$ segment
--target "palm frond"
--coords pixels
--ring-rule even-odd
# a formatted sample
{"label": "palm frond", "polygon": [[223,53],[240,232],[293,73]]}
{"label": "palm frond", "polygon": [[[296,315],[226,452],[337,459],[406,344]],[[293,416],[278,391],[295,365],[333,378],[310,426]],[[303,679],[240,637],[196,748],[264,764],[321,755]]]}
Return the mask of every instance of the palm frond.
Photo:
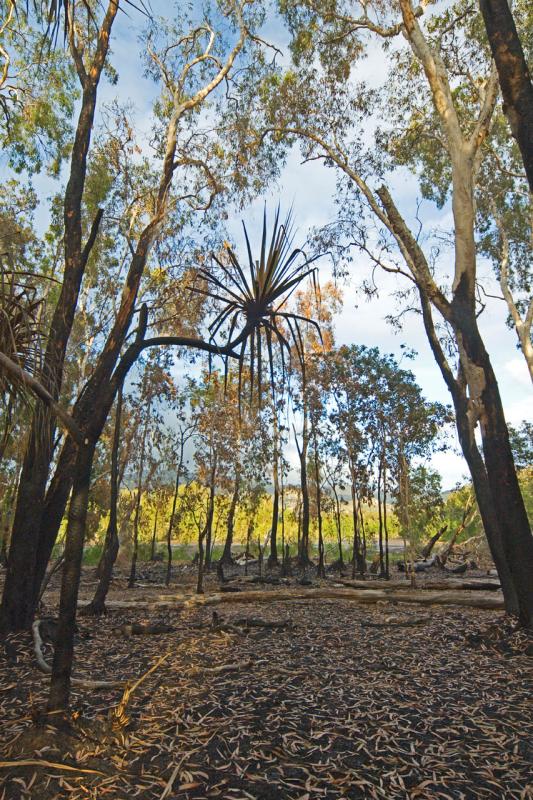
{"label": "palm frond", "polygon": [[213,265],[221,270],[222,277],[204,267],[196,273],[205,283],[203,287],[190,287],[193,291],[201,293],[222,304],[209,328],[211,340],[229,323],[225,346],[233,350],[240,345],[239,372],[239,398],[246,352],[249,352],[249,388],[251,397],[256,387],[260,404],[263,384],[263,363],[267,356],[269,364],[269,381],[274,391],[274,343],[277,343],[281,356],[282,380],[285,375],[285,354],[290,360],[293,350],[303,367],[304,347],[300,324],[312,324],[321,333],[317,322],[285,309],[287,300],[305,278],[312,277],[316,292],[316,266],[311,266],[318,256],[308,257],[302,249],[293,247],[293,217],[291,209],[284,221],[280,223],[280,209],[278,205],[270,234],[265,208],[263,219],[259,257],[255,259],[246,226],[243,221],[247,258],[247,270],[242,264],[229,243],[224,243],[224,254],[212,255]]}
{"label": "palm frond", "polygon": [[[42,307],[42,300],[38,295],[36,287],[32,283],[30,277],[13,269],[5,269],[0,262],[0,352],[28,374],[34,375],[40,371],[42,335],[40,328],[40,319]],[[27,395],[27,388],[11,372],[0,368],[0,395],[11,400],[24,399]]]}

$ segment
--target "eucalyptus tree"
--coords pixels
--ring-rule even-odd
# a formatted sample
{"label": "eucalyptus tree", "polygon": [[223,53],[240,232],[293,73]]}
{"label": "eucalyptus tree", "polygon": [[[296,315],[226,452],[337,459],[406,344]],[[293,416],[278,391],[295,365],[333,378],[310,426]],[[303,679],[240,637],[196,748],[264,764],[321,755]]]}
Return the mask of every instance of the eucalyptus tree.
{"label": "eucalyptus tree", "polygon": [[[417,302],[431,350],[452,397],[461,446],[471,472],[488,540],[503,586],[507,610],[519,616],[521,623],[530,626],[533,618],[533,539],[517,478],[497,380],[477,322],[479,268],[475,240],[480,231],[476,212],[485,187],[482,165],[493,151],[495,169],[506,173],[506,154],[501,158],[493,131],[498,128],[498,77],[477,11],[464,1],[443,9],[414,8],[410,0],[400,0],[399,4],[348,4],[284,3],[283,9],[293,34],[294,64],[283,75],[273,74],[260,97],[267,100],[266,111],[251,133],[252,141],[260,142],[270,135],[276,140],[300,140],[306,158],[321,159],[338,170],[341,188],[339,224],[351,242],[369,255],[375,265],[406,281],[407,296]],[[422,192],[441,205],[449,199],[454,230],[450,232],[451,258],[446,250],[434,264],[435,250],[425,244],[396,203],[385,173],[403,164],[417,167]],[[402,34],[407,46],[390,48],[391,72],[380,91],[356,83],[358,62],[368,44],[385,47]],[[365,150],[363,133],[368,121],[377,133],[377,146]],[[478,449],[474,431],[480,426],[483,454]],[[370,120],[372,108],[378,106],[381,120]],[[447,277],[446,262],[452,260],[452,278]],[[445,344],[451,341],[453,354]]]}

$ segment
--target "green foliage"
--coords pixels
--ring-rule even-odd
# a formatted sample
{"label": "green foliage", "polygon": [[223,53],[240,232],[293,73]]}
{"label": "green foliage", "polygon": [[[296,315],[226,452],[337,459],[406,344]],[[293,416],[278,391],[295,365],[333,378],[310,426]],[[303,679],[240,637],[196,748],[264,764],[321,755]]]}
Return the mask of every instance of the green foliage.
{"label": "green foliage", "polygon": [[67,54],[60,48],[50,48],[42,28],[41,16],[27,15],[24,8],[19,8],[16,15],[16,24],[7,29],[3,44],[10,55],[10,65],[6,83],[0,89],[0,147],[7,157],[9,165],[17,172],[37,173],[45,169],[47,173],[57,177],[63,160],[68,156],[72,131],[71,120],[79,94],[73,66]]}

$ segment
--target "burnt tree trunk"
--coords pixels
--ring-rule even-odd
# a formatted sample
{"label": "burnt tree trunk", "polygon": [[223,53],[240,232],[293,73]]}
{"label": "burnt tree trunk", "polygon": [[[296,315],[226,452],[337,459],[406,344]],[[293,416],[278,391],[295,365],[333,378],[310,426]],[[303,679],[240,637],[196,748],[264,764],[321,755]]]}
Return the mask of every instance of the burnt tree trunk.
{"label": "burnt tree trunk", "polygon": [[448,527],[447,523],[437,531],[437,532],[422,549],[420,554],[422,559],[426,560],[430,555],[432,551],[434,546],[441,537],[446,531]]}
{"label": "burnt tree trunk", "polygon": [[324,556],[324,543],[322,526],[323,526],[321,502],[320,470],[317,438],[315,429],[314,436],[314,464],[315,470],[316,492],[317,517],[318,533],[318,555],[317,576],[321,578],[326,578]]}
{"label": "burnt tree trunk", "polygon": [[84,610],[86,614],[100,615],[106,612],[105,601],[110,587],[114,565],[119,551],[118,524],[119,467],[119,454],[123,397],[123,386],[121,385],[118,393],[111,458],[110,493],[110,514],[101,561],[101,570],[96,590],[92,600]]}
{"label": "burnt tree trunk", "polygon": [[155,557],[156,555],[155,551],[157,535],[157,530],[158,516],[159,510],[156,506],[155,514],[153,531],[152,538],[150,556],[150,560],[151,562],[155,561]]}
{"label": "burnt tree trunk", "polygon": [[92,442],[79,451],[76,461],[67,527],[58,624],[47,712],[55,714],[66,709],[68,705],[73,657],[75,624],[81,569],[92,464],[96,444]]}
{"label": "burnt tree trunk", "polygon": [[167,565],[165,583],[166,586],[170,586],[172,566],[172,536],[175,518],[176,508],[179,491],[181,472],[183,464],[183,456],[184,444],[182,439],[180,454],[180,459],[176,473],[171,514],[169,520],[166,539],[167,551]]}
{"label": "burnt tree trunk", "polygon": [[274,488],[270,541],[270,552],[268,560],[269,567],[274,566],[278,563],[277,540],[277,535],[279,512],[279,483],[278,472],[277,455],[274,460],[273,477],[273,484]]}
{"label": "burnt tree trunk", "polygon": [[378,517],[378,533],[379,555],[379,565],[380,577],[385,577],[385,568],[383,542],[383,527],[382,504],[382,497],[381,493],[382,481],[382,459],[380,459],[378,468],[377,489]]}
{"label": "burnt tree trunk", "polygon": [[480,0],[480,7],[493,57],[497,68],[503,99],[503,110],[507,118],[513,135],[520,150],[530,188],[533,193],[533,84],[525,56],[507,0]]}
{"label": "burnt tree trunk", "polygon": [[146,450],[146,442],[149,422],[150,420],[150,408],[149,406],[143,429],[137,484],[137,491],[134,516],[133,531],[133,546],[128,588],[133,588],[136,578],[136,568],[138,556],[139,525],[141,506],[143,473]]}
{"label": "burnt tree trunk", "polygon": [[388,580],[390,577],[389,562],[389,537],[388,533],[387,510],[387,477],[386,464],[384,461],[383,468],[383,525],[385,537],[384,541],[385,547],[385,576]]}
{"label": "burnt tree trunk", "polygon": [[227,519],[227,530],[223,553],[220,560],[222,565],[229,565],[233,563],[232,552],[233,536],[234,532],[235,516],[239,496],[240,486],[240,474],[239,469],[237,466],[235,477],[234,488]]}

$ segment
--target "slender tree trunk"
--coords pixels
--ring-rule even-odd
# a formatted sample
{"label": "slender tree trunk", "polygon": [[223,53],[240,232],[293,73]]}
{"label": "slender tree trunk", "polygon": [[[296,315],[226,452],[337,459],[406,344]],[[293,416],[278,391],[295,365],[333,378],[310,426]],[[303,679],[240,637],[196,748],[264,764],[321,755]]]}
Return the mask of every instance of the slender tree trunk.
{"label": "slender tree trunk", "polygon": [[146,446],[147,433],[151,414],[149,404],[143,430],[137,485],[137,491],[134,518],[133,531],[133,546],[130,573],[128,583],[128,588],[133,588],[136,578],[136,569],[138,554],[139,524],[141,508],[142,486]]}
{"label": "slender tree trunk", "polygon": [[110,514],[101,561],[101,571],[93,599],[83,611],[87,614],[100,615],[106,612],[105,602],[111,583],[113,570],[119,549],[118,526],[119,470],[119,455],[123,398],[123,385],[118,391],[111,459],[110,494]]}
{"label": "slender tree trunk", "polygon": [[480,0],[479,4],[485,25],[493,57],[497,68],[503,99],[503,109],[508,119],[511,130],[520,150],[531,192],[533,192],[533,86],[528,66],[511,11],[507,0]]}
{"label": "slender tree trunk", "polygon": [[342,544],[342,527],[341,520],[342,522],[340,503],[338,493],[335,484],[332,482],[332,490],[334,495],[335,505],[335,521],[337,533],[337,537],[339,556],[339,568],[342,573],[344,566],[344,562]]}
{"label": "slender tree trunk", "polygon": [[274,488],[270,545],[270,552],[268,560],[268,566],[273,567],[278,564],[277,537],[279,510],[280,483],[279,478],[279,433],[277,415],[277,411],[274,407],[273,428],[273,436],[274,440],[273,445],[273,490]]}
{"label": "slender tree trunk", "polygon": [[197,581],[196,594],[204,594],[203,584],[204,572],[204,554],[205,556],[204,545],[205,538],[207,531],[207,521],[206,526],[201,530],[199,531],[198,546],[198,562]]}
{"label": "slender tree trunk", "polygon": [[222,556],[220,561],[224,565],[230,565],[233,563],[232,552],[233,536],[234,532],[235,514],[239,496],[240,484],[241,479],[239,469],[237,466],[235,477],[234,488],[227,519],[227,532]]}
{"label": "slender tree trunk", "polygon": [[184,441],[182,436],[180,450],[180,459],[176,475],[171,513],[168,526],[166,539],[167,549],[167,566],[165,584],[169,587],[171,579],[172,559],[172,536],[176,510],[177,501],[179,493],[180,480],[183,463],[184,445]]}
{"label": "slender tree trunk", "polygon": [[382,480],[382,460],[380,459],[378,468],[377,491],[378,515],[378,533],[379,555],[380,577],[385,577],[385,568],[383,544],[383,530],[382,507],[382,498],[381,494]]}
{"label": "slender tree trunk", "polygon": [[248,523],[246,539],[245,560],[245,575],[248,576],[248,563],[250,556],[250,548],[251,538],[253,534],[254,528],[254,520],[252,516]]}
{"label": "slender tree trunk", "polygon": [[157,532],[158,514],[159,510],[156,506],[154,524],[152,537],[150,557],[151,562],[155,561],[155,550],[156,544]]}
{"label": "slender tree trunk", "polygon": [[320,466],[319,462],[317,438],[315,430],[314,435],[314,461],[315,471],[316,493],[317,516],[318,532],[318,557],[317,576],[321,578],[326,578],[324,556],[323,525],[321,503]]}
{"label": "slender tree trunk", "polygon": [[[200,536],[199,541],[199,559],[198,582],[198,588],[197,590],[200,594],[203,590],[203,576],[204,572],[209,570],[211,559],[212,535],[215,501],[215,489],[217,465],[217,456],[216,452],[212,452],[212,463],[209,481],[209,496],[206,520],[203,532]],[[205,552],[204,549],[204,540],[205,542]]]}
{"label": "slender tree trunk", "polygon": [[384,461],[383,470],[383,525],[385,537],[385,576],[388,580],[390,578],[389,563],[389,542],[387,518],[387,497],[386,468],[386,464]]}
{"label": "slender tree trunk", "polygon": [[308,484],[307,467],[308,439],[308,413],[306,404],[304,401],[303,412],[303,419],[302,442],[301,448],[298,446],[298,442],[295,435],[297,447],[299,452],[300,466],[300,472],[302,512],[300,540],[298,559],[299,566],[307,567],[310,563],[309,550],[310,505]]}

